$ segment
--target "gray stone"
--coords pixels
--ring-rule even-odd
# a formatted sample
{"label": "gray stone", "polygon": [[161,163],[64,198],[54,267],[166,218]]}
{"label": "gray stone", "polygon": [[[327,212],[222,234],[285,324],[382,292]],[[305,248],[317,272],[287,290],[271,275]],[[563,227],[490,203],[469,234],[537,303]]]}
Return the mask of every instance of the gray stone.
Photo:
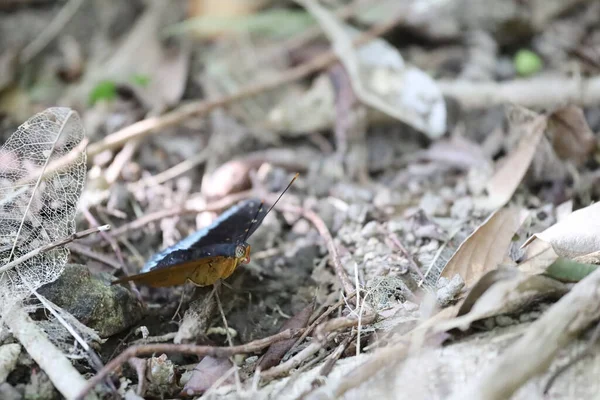
{"label": "gray stone", "polygon": [[39,289],[40,293],[56,304],[70,313],[82,323],[98,332],[101,337],[108,337],[127,329],[137,323],[143,316],[143,306],[130,291],[119,285],[111,286],[109,281],[113,280],[110,275],[104,273],[97,276],[91,274],[86,266],[75,264],[68,264],[59,279]]}

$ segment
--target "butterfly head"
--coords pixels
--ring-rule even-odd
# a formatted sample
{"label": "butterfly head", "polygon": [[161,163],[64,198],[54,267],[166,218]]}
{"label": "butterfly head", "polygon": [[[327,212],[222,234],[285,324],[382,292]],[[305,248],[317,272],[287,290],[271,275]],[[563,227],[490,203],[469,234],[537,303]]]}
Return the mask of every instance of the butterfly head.
{"label": "butterfly head", "polygon": [[235,251],[235,256],[238,261],[238,264],[248,264],[250,261],[250,254],[251,246],[247,243],[244,242],[237,245]]}

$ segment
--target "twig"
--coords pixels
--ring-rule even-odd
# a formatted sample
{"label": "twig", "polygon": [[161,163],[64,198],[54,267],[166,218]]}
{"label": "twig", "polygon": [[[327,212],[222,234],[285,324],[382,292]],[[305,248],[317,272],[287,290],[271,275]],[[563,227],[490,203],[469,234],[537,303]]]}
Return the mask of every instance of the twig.
{"label": "twig", "polygon": [[156,336],[151,336],[133,341],[132,345],[138,345],[154,343],[161,343],[171,341],[176,336],[176,332],[171,332],[162,335]]}
{"label": "twig", "polygon": [[587,79],[576,79],[564,77],[540,77],[542,78],[522,79],[505,82],[438,81],[437,83],[444,95],[452,97],[459,101],[465,109],[486,109],[496,105],[510,103],[518,104],[525,107],[542,108],[550,108],[566,104],[575,104],[583,106],[597,105],[600,101],[600,76]]}
{"label": "twig", "polygon": [[89,258],[100,262],[116,270],[121,270],[121,263],[114,259],[106,255],[94,252],[93,250],[85,246],[75,243],[71,243],[66,246],[69,250]]}
{"label": "twig", "polygon": [[322,385],[324,380],[331,372],[335,364],[339,359],[346,349],[352,340],[354,335],[350,334],[343,340],[329,357],[326,362],[322,366],[318,376],[312,381],[311,386],[303,393],[298,397],[298,400],[304,399],[315,389]]}
{"label": "twig", "polygon": [[408,251],[403,245],[396,234],[392,233],[390,236],[390,239],[392,242],[401,252],[408,261],[411,268],[421,279],[423,282],[425,279],[425,277],[416,263]]}
{"label": "twig", "polygon": [[319,341],[313,341],[313,342],[293,357],[285,362],[280,364],[265,371],[261,372],[261,379],[266,382],[288,373],[291,370],[297,367],[304,361],[311,356],[317,352],[323,347],[323,343]]}
{"label": "twig", "polygon": [[145,376],[147,368],[147,360],[135,357],[133,357],[128,360],[129,365],[134,369],[135,369],[138,380],[136,395],[143,396],[145,392],[146,381]]}
{"label": "twig", "polygon": [[326,335],[334,331],[359,326],[357,325],[362,324],[367,325],[373,322],[377,318],[377,314],[373,313],[369,313],[361,318],[340,317],[332,319],[318,326],[315,331],[315,337],[319,340],[325,340]]}
{"label": "twig", "polygon": [[[100,358],[96,353],[81,336],[59,313],[57,310],[57,306],[40,294],[32,287],[27,284],[29,288],[36,297],[42,304],[59,322],[64,327],[86,352],[90,358],[91,364],[98,372],[103,366],[103,364]],[[108,383],[111,389],[116,393],[116,388],[109,379]],[[75,318],[69,314],[70,318]]]}
{"label": "twig", "polygon": [[80,392],[76,398],[82,400],[86,394],[98,384],[104,380],[107,376],[132,357],[151,354],[159,352],[164,353],[176,353],[203,356],[210,356],[218,358],[223,358],[239,354],[252,353],[261,350],[278,341],[292,338],[301,333],[303,329],[297,330],[286,330],[266,338],[253,341],[243,345],[228,347],[204,346],[185,344],[155,344],[131,346],[107,364],[101,371],[88,381],[84,389]]}
{"label": "twig", "polygon": [[[217,306],[223,322],[229,347],[233,347],[233,343],[229,327],[220,299],[219,295],[219,291],[221,286],[221,280],[218,280],[214,287],[214,293]],[[241,390],[241,382],[237,365],[234,360],[230,358],[231,363],[233,364],[236,387],[239,393]]]}
{"label": "twig", "polygon": [[52,249],[66,244],[94,233],[108,230],[111,227],[108,225],[104,225],[102,226],[88,229],[83,231],[77,232],[69,236],[52,243],[39,247],[20,257],[6,264],[0,268],[0,273],[5,272],[26,261],[36,256],[41,253],[48,251]]}
{"label": "twig", "polygon": [[[107,241],[108,241],[122,267],[118,269],[125,269],[125,264],[124,259],[119,247],[118,243],[105,231],[100,230],[99,235]],[[82,211],[85,217],[92,226],[96,227],[100,225],[96,219],[86,207],[82,207]],[[131,271],[127,271],[125,272],[132,273]]]}
{"label": "twig", "polygon": [[342,264],[331,234],[325,223],[320,216],[311,210],[306,209],[290,205],[278,203],[277,208],[283,211],[300,214],[311,222],[315,227],[325,242],[332,261],[334,270],[347,297],[351,294],[355,292],[354,285],[346,273]]}
{"label": "twig", "polygon": [[356,292],[354,292],[341,299],[338,302],[331,306],[317,318],[308,326],[304,332],[300,337],[294,344],[283,358],[284,360],[307,336],[311,334],[314,329],[326,318],[332,313],[340,307],[346,303],[346,301],[351,299],[355,296]]}
{"label": "twig", "polygon": [[[142,120],[116,132],[89,146],[87,152],[92,157],[105,150],[118,147],[135,138],[141,138],[147,135],[163,130],[168,127],[176,125],[189,118],[202,116],[217,108],[233,103],[306,77],[333,64],[338,59],[333,51],[329,51],[303,64],[290,69],[268,81],[249,85],[241,89],[236,93],[215,99],[189,103],[159,117],[153,117]],[[388,21],[379,25],[374,26],[354,40],[353,45],[358,46],[364,44],[385,33],[392,29],[404,20],[404,15],[397,15]]]}
{"label": "twig", "polygon": [[[65,398],[70,400],[76,398],[77,395],[83,391],[86,386],[86,381],[73,366],[63,353],[54,346],[36,324],[21,307],[15,307],[5,319],[5,321],[13,334],[19,341],[27,351],[32,358],[48,376],[54,386]],[[97,398],[93,394],[88,399]]]}
{"label": "twig", "polygon": [[22,50],[20,57],[20,62],[22,65],[28,63],[44,49],[58,34],[75,14],[82,4],[84,0],[69,0],[63,7],[55,17],[35,39]]}
{"label": "twig", "polygon": [[205,161],[211,153],[210,147],[205,149],[198,154],[164,171],[153,176],[144,178],[137,182],[128,185],[128,189],[133,192],[134,191],[147,186],[156,186],[168,181],[186,172],[191,170]]}
{"label": "twig", "polygon": [[117,181],[123,169],[131,159],[135,153],[139,146],[141,140],[133,140],[126,143],[123,147],[121,151],[115,156],[113,161],[107,168],[104,174],[105,179],[108,185],[111,185]]}
{"label": "twig", "polygon": [[189,213],[198,213],[210,211],[218,211],[228,207],[248,197],[252,194],[252,191],[246,191],[230,195],[203,207],[192,206],[190,201],[185,205],[165,210],[158,211],[150,214],[147,214],[129,223],[123,225],[111,231],[111,237],[119,237],[133,230],[137,230],[152,222],[166,218]]}

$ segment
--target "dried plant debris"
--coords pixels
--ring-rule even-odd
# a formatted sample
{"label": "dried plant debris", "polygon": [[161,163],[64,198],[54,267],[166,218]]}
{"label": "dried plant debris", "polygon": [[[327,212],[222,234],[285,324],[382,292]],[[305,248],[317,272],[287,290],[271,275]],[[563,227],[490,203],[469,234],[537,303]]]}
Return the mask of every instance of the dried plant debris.
{"label": "dried plant debris", "polygon": [[460,275],[464,281],[466,286],[470,287],[482,277],[485,273],[498,267],[505,258],[513,237],[528,214],[516,208],[504,208],[494,213],[476,230],[461,245],[444,269],[441,276],[450,279],[456,274]]}
{"label": "dried plant debris", "polygon": [[0,228],[2,240],[2,257],[4,266],[0,268],[0,284],[3,288],[0,292],[3,316],[8,308],[31,294],[32,290],[58,279],[68,259],[69,251],[63,247],[58,247],[29,259],[11,268],[6,268],[9,263],[40,247],[64,238],[75,232],[74,218],[85,177],[85,153],[80,151],[69,165],[60,167],[50,175],[46,176],[47,167],[64,157],[72,151],[76,151],[83,138],[83,128],[77,114],[68,108],[51,108],[33,117],[19,127],[0,150],[0,196],[3,207]]}

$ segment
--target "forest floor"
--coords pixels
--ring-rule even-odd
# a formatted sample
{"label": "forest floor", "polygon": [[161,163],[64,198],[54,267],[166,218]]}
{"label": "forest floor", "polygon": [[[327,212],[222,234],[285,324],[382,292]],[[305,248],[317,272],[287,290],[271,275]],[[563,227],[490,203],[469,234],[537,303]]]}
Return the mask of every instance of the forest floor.
{"label": "forest floor", "polygon": [[[23,172],[50,159],[31,195],[21,202],[22,215],[3,205],[0,329],[0,399],[107,398],[202,398],[303,399],[350,398],[418,399],[591,398],[597,393],[600,273],[600,208],[593,202],[599,198],[600,66],[600,2],[581,0],[507,1],[494,5],[477,0],[233,1],[15,1],[0,3],[0,134],[5,145],[0,152],[0,204],[14,204]],[[115,279],[137,274],[151,257],[197,231],[213,245],[229,241],[256,216],[230,207],[256,197],[270,207],[298,172],[299,176],[250,237],[250,261],[214,287],[187,284],[153,288],[169,276],[111,286]],[[54,122],[70,135],[47,153],[37,129]],[[17,240],[38,253],[25,264],[14,263]],[[183,257],[192,258],[192,246],[180,244]],[[45,156],[42,161],[22,149],[29,146]],[[50,353],[66,362],[46,363]],[[208,229],[221,213],[230,216]],[[43,249],[64,236],[66,243]],[[57,231],[44,240],[39,231]],[[70,236],[89,229],[85,237]]]}

